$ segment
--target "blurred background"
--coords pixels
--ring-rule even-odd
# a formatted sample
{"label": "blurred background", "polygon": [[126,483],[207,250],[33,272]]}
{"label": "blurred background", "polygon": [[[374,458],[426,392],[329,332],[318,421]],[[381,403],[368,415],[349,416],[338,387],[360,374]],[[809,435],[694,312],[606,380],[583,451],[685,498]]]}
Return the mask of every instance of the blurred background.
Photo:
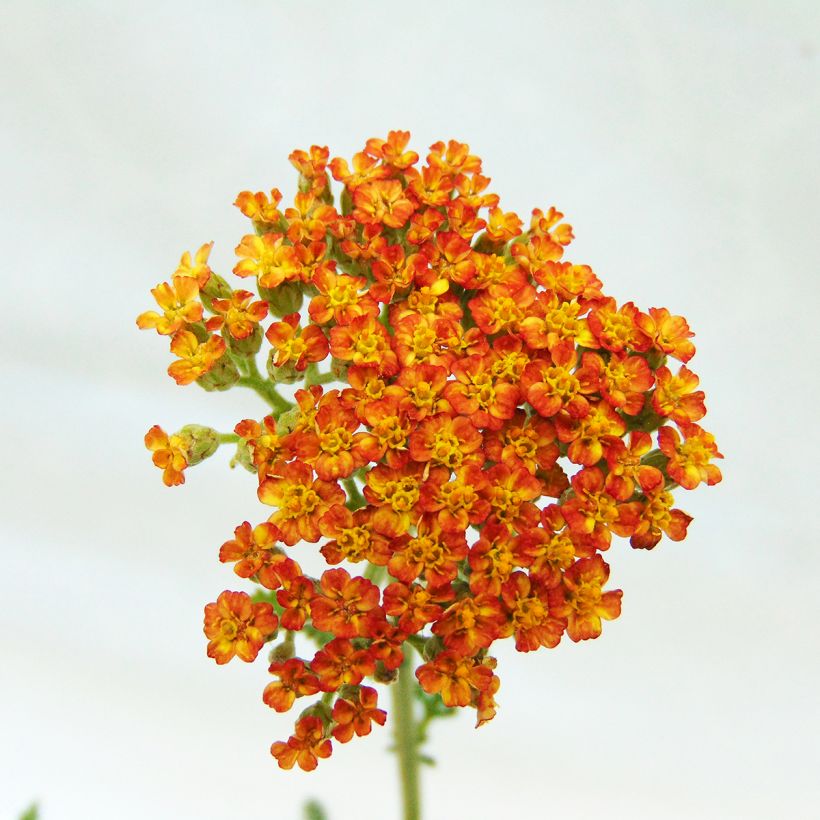
{"label": "blurred background", "polygon": [[500,712],[492,723],[475,732],[472,711],[434,726],[429,750],[439,763],[423,773],[426,820],[453,817],[768,818],[817,816],[818,658],[817,339],[820,88],[820,15],[814,2],[414,2],[409,4],[244,2],[3,2],[0,52],[3,293],[2,356],[4,466],[0,589],[0,817],[15,817],[36,799],[44,820],[103,818],[296,818],[311,795],[326,803],[331,820],[396,820],[399,797],[388,727],[340,748],[312,774],[280,771],[267,750],[292,724],[261,704],[266,662],[217,667],[205,655],[201,608],[225,588],[243,588],[216,553],[242,519],[263,520],[251,474],[228,470],[225,451],[191,472],[184,488],[166,489],[141,440],[147,427],[205,423],[224,430],[264,409],[253,393],[180,389],[166,376],[167,340],[138,332],[133,318],[154,304],[148,290],[171,275],[182,252],[214,239],[212,266],[225,273],[247,222],[231,204],[239,190],[295,189],[288,152],[317,143],[346,158],[391,128],[409,129],[421,156],[435,139],[458,138],[480,156],[506,211],[558,205],[576,231],[568,258],[592,265],[613,297],[684,314],[697,335],[693,367],[707,393],[707,426],[725,454],[723,484],[679,495],[679,505],[696,518],[685,541],[637,553],[621,542],[609,553],[613,585],[625,590],[623,615],[596,641],[518,656],[510,645],[499,650]]}

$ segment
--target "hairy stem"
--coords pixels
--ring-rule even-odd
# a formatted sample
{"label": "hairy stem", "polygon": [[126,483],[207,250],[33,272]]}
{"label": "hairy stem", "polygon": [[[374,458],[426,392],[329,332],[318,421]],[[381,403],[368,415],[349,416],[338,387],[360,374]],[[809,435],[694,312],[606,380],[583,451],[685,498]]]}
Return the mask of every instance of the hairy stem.
{"label": "hairy stem", "polygon": [[398,680],[390,687],[392,694],[392,711],[391,716],[394,722],[395,748],[398,756],[403,806],[403,820],[417,820],[421,817],[418,742],[418,728],[414,708],[413,688],[415,684],[412,661],[408,652],[400,669]]}

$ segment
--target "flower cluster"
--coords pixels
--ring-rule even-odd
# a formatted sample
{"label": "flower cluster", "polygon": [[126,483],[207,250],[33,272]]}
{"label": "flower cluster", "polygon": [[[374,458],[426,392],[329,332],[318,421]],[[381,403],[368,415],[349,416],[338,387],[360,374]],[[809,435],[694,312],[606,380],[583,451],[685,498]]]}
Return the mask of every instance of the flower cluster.
{"label": "flower cluster", "polygon": [[[236,460],[256,475],[258,498],[271,512],[261,524],[241,523],[218,557],[263,589],[253,596],[225,591],[204,610],[209,656],[221,665],[235,657],[252,662],[267,641],[274,641],[263,701],[279,713],[306,699],[292,736],[270,749],[281,767],[312,769],[339,744],[386,722],[374,688],[365,682],[392,683],[402,666],[413,668],[420,687],[448,707],[475,707],[478,726],[494,716],[498,680],[492,644],[509,637],[521,653],[600,636],[603,621],[619,616],[622,591],[608,588],[609,566],[603,557],[615,535],[642,549],[685,537],[691,517],[676,507],[672,490],[720,482],[715,438],[698,424],[706,413],[697,376],[687,367],[695,351],[687,321],[665,309],[615,303],[590,267],[564,258],[574,233],[556,209],[534,210],[528,224],[501,208],[477,157],[458,141],[433,144],[424,164],[408,146],[409,132],[391,131],[385,139],[372,139],[348,162],[317,146],[290,154],[299,180],[292,206],[283,209],[281,192],[240,193],[235,204],[253,225],[236,247],[235,273],[256,290],[233,289],[208,266],[210,243],[183,257],[172,278],[152,290],[161,312],[143,313],[137,323],[170,337],[170,374],[180,385],[195,381],[209,391],[248,386],[268,401],[272,411],[261,419],[242,419],[230,435],[192,426],[169,436],[155,425],[145,438],[167,485],[184,482],[184,470],[227,442],[237,444]],[[306,542],[316,544],[329,567],[317,578],[305,573],[296,561]],[[257,356],[266,341],[267,378],[258,369]],[[317,645],[297,656],[296,634]],[[290,401],[276,386],[295,384]],[[342,184],[336,201],[330,178]]]}

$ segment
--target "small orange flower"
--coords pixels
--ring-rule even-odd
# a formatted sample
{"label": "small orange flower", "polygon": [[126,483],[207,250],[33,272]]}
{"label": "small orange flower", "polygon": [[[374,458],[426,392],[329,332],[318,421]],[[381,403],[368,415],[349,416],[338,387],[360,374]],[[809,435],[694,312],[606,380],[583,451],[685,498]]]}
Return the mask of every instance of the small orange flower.
{"label": "small orange flower", "polygon": [[258,223],[273,225],[278,223],[282,216],[278,206],[282,198],[281,192],[275,188],[270,191],[270,198],[263,192],[253,193],[249,191],[243,191],[237,197],[234,204],[246,216]]}
{"label": "small orange flower", "polygon": [[188,441],[177,434],[169,436],[159,425],[153,425],[145,435],[144,440],[146,448],[153,452],[152,460],[155,466],[163,470],[163,481],[166,486],[175,486],[183,484],[185,480],[184,471],[188,465]]}
{"label": "small orange flower", "polygon": [[208,329],[212,331],[218,330],[224,325],[233,338],[239,340],[246,339],[253,333],[259,322],[268,315],[268,302],[260,301],[252,302],[253,296],[251,292],[243,290],[236,290],[230,299],[222,299],[216,298],[212,300],[213,311],[220,315],[209,320],[207,324]]}
{"label": "small orange flower", "polygon": [[170,346],[171,352],[180,358],[168,367],[168,374],[180,385],[188,385],[211,370],[219,359],[226,353],[226,342],[219,336],[211,336],[204,342],[200,343],[197,338],[192,332],[185,330],[180,330],[173,336]]}
{"label": "small orange flower", "polygon": [[386,711],[377,708],[378,696],[375,689],[364,686],[356,690],[355,699],[340,698],[335,702],[332,712],[332,717],[335,723],[332,733],[333,737],[341,743],[347,743],[354,735],[363,736],[370,734],[373,722],[383,726],[386,720]]}
{"label": "small orange flower", "polygon": [[380,590],[374,584],[362,577],[351,577],[346,570],[339,568],[327,570],[322,574],[320,581],[320,590],[311,602],[312,621],[316,628],[342,638],[351,638],[361,635],[367,635],[369,623],[374,617],[383,616],[379,605],[380,599]]}
{"label": "small orange flower", "polygon": [[705,415],[706,411],[704,404],[705,395],[703,391],[695,390],[699,382],[698,377],[684,365],[681,365],[679,372],[675,377],[667,367],[659,367],[656,373],[657,384],[652,399],[652,407],[659,415],[668,417],[679,424],[685,424],[697,421]]}
{"label": "small orange flower", "polygon": [[337,637],[325,644],[324,648],[318,651],[311,663],[311,667],[320,680],[320,690],[326,692],[335,691],[342,685],[354,686],[359,684],[365,676],[372,674],[375,669],[375,661],[369,649],[357,649],[348,639]]}
{"label": "small orange flower", "polygon": [[286,712],[291,708],[297,697],[316,694],[319,690],[319,682],[317,677],[309,671],[304,662],[297,658],[292,658],[285,661],[272,663],[269,668],[269,673],[279,678],[279,680],[268,684],[263,691],[263,702],[278,712]]}
{"label": "small orange flower", "polygon": [[235,251],[240,260],[233,269],[234,274],[241,277],[256,276],[260,287],[272,289],[285,282],[300,280],[302,271],[302,266],[295,248],[291,245],[284,244],[284,238],[281,234],[266,233],[261,236],[253,235],[245,235]]}
{"label": "small orange flower", "polygon": [[203,313],[203,305],[198,301],[199,289],[196,279],[182,276],[174,276],[171,285],[163,283],[152,289],[151,292],[163,313],[148,311],[138,315],[136,322],[140,329],[155,329],[160,335],[171,335],[186,326],[201,321]]}
{"label": "small orange flower", "polygon": [[363,224],[381,224],[391,228],[400,228],[406,223],[415,209],[413,202],[405,196],[400,180],[377,180],[362,184],[356,188],[353,194],[354,209],[352,215],[359,222]]}
{"label": "small orange flower", "polygon": [[247,593],[223,591],[215,603],[209,603],[205,608],[204,633],[209,639],[207,654],[219,664],[225,664],[235,656],[246,662],[254,661],[264,643],[278,628],[278,619],[270,603],[253,603]]}
{"label": "small orange flower", "polygon": [[675,429],[664,425],[658,432],[658,441],[661,452],[669,458],[666,469],[670,478],[685,489],[693,489],[703,482],[710,486],[722,481],[721,470],[715,465],[710,463],[713,458],[724,458],[718,451],[714,436],[695,424],[682,424],[683,441]]}
{"label": "small orange flower", "polygon": [[471,705],[479,694],[489,688],[494,677],[492,669],[470,657],[464,657],[452,650],[444,650],[435,659],[416,668],[416,676],[423,690],[429,694],[439,694],[447,707]]}
{"label": "small orange flower", "polygon": [[392,376],[398,371],[398,361],[391,347],[390,338],[384,326],[371,315],[363,315],[355,318],[346,325],[333,327],[330,332],[330,354],[341,360],[357,365],[375,364],[381,374]]}
{"label": "small orange flower", "polygon": [[298,312],[286,315],[283,321],[272,323],[265,333],[267,339],[275,349],[277,353],[273,360],[275,366],[280,367],[291,362],[297,371],[304,371],[309,363],[322,361],[327,357],[329,350],[328,340],[323,331],[315,325],[311,324],[304,328],[299,327],[300,318]]}
{"label": "small orange flower", "polygon": [[278,508],[271,516],[270,521],[280,529],[283,541],[290,546],[302,540],[316,543],[320,539],[319,519],[334,504],[342,504],[346,498],[343,490],[335,483],[313,478],[313,468],[302,462],[296,461],[283,466],[280,476],[266,478],[259,484],[258,495],[261,502]]}
{"label": "small orange flower", "polygon": [[611,620],[620,616],[622,591],[618,590],[603,592],[602,588],[609,578],[609,567],[598,554],[589,558],[583,558],[575,562],[564,574],[562,585],[549,590],[548,597],[551,611],[557,616],[567,618],[567,633],[574,642],[598,637],[602,630],[601,619]]}
{"label": "small orange flower", "polygon": [[213,246],[213,241],[202,245],[196,252],[193,261],[190,252],[186,251],[182,254],[179,265],[174,273],[174,277],[189,277],[195,280],[200,290],[205,286],[209,279],[212,271],[208,264],[208,259]]}
{"label": "small orange flower", "polygon": [[325,727],[321,720],[314,716],[310,715],[301,718],[297,721],[294,734],[285,742],[279,741],[272,744],[271,753],[277,760],[279,767],[283,769],[291,769],[296,763],[303,771],[312,771],[318,766],[318,760],[330,757],[332,750],[332,742],[324,737]]}

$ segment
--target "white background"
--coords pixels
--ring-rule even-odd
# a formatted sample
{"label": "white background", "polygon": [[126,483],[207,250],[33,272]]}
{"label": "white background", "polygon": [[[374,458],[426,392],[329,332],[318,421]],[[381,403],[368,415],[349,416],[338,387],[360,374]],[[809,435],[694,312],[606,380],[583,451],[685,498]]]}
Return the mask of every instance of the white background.
{"label": "white background", "polygon": [[767,818],[816,816],[818,744],[817,312],[820,97],[818,13],[812,2],[428,3],[66,3],[4,2],[0,29],[3,454],[0,597],[0,817],[12,817],[37,798],[45,820],[100,818],[297,818],[306,795],[323,799],[332,819],[395,820],[399,812],[388,728],[341,748],[313,774],[279,771],[267,750],[292,724],[260,703],[266,664],[216,666],[205,657],[201,607],[223,589],[243,586],[215,555],[242,519],[262,520],[250,474],[228,471],[224,452],[191,473],[184,488],[165,489],[141,442],[150,424],[210,423],[224,430],[262,409],[254,395],[181,389],[165,376],[167,340],[136,330],[134,316],[153,305],[148,289],[170,276],[182,251],[214,239],[213,267],[226,272],[247,222],[230,203],[241,189],[294,191],[288,152],[318,143],[345,157],[392,128],[409,128],[419,154],[435,139],[459,138],[480,155],[506,210],[559,205],[577,232],[568,258],[592,265],[612,296],[684,314],[697,334],[694,367],[707,393],[707,419],[725,456],[723,485],[680,494],[680,506],[696,517],[687,540],[645,554],[620,543],[609,554],[614,585],[625,589],[623,615],[596,641],[528,655],[500,651],[501,711],[492,723],[474,732],[471,712],[434,728],[430,750],[439,762],[423,779],[426,820],[454,817]]}

